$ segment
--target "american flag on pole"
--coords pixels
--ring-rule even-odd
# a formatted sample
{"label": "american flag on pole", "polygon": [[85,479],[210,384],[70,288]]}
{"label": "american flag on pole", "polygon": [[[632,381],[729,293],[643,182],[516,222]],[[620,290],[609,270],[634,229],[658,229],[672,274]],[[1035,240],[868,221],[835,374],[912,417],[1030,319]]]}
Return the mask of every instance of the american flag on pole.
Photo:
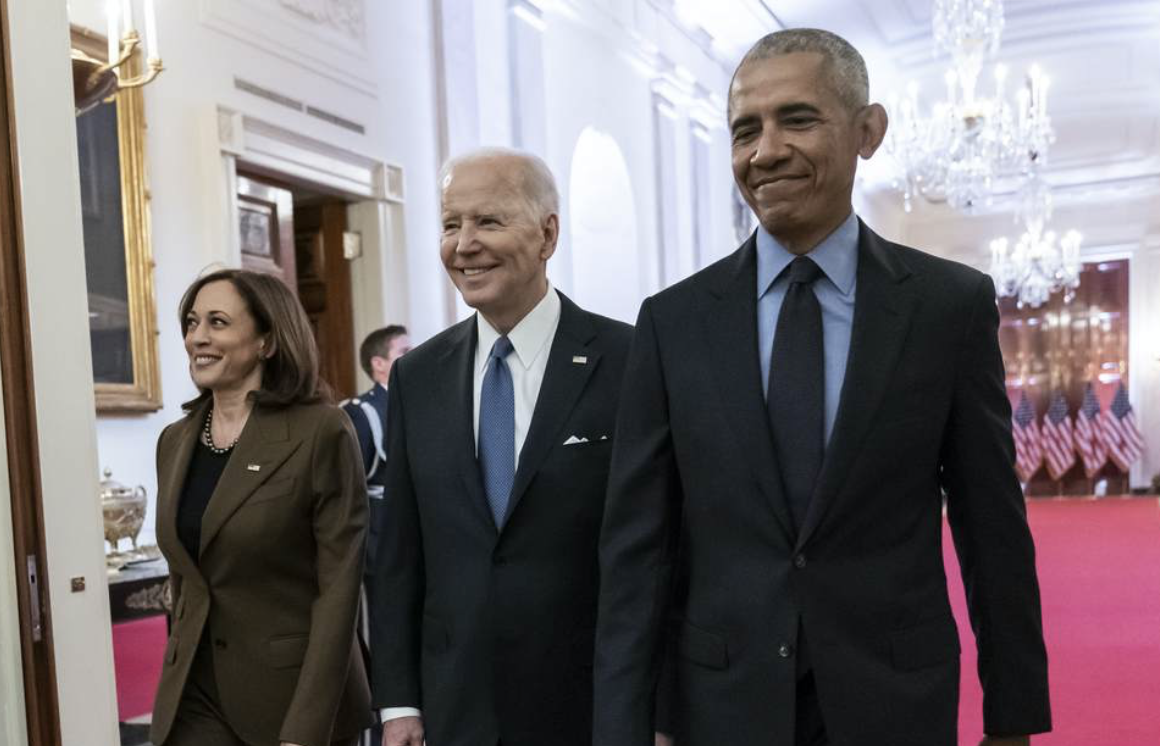
{"label": "american flag on pole", "polygon": [[1068,406],[1062,392],[1056,392],[1043,420],[1041,434],[1045,461],[1050,478],[1058,482],[1076,461],[1072,421],[1068,414]]}
{"label": "american flag on pole", "polygon": [[1091,479],[1103,466],[1107,459],[1107,449],[1105,445],[1100,405],[1095,395],[1092,383],[1087,383],[1082,403],[1075,422],[1075,446],[1083,461],[1086,476]]}
{"label": "american flag on pole", "polygon": [[1119,385],[1108,414],[1103,423],[1104,439],[1109,456],[1121,471],[1127,473],[1131,464],[1139,458],[1144,448],[1144,441],[1135,421],[1125,388],[1122,381]]}
{"label": "american flag on pole", "polygon": [[1016,451],[1016,469],[1021,482],[1029,482],[1042,463],[1043,459],[1043,452],[1040,434],[1036,421],[1034,409],[1024,390],[1022,391],[1020,401],[1013,415],[1013,434]]}

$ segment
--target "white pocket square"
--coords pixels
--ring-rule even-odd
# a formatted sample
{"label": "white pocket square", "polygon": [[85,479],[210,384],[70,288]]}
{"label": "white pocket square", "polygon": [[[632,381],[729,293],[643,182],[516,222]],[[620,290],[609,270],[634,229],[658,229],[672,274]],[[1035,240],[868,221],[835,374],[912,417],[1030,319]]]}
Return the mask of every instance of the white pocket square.
{"label": "white pocket square", "polygon": [[[564,446],[582,444],[590,442],[589,437],[580,437],[572,434],[563,444]],[[600,437],[593,440],[597,441],[609,441],[609,435],[601,435]]]}

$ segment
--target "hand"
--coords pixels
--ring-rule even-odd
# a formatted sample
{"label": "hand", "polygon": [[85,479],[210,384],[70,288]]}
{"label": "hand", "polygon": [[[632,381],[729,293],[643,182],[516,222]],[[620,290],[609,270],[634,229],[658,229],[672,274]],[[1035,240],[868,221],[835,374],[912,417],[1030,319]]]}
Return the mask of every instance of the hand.
{"label": "hand", "polygon": [[279,746],[300,746],[302,745],[298,744],[286,741],[281,741]]}
{"label": "hand", "polygon": [[673,746],[674,742],[673,738],[671,735],[659,732],[656,732],[654,746]]}
{"label": "hand", "polygon": [[1030,746],[1030,736],[996,737],[985,736],[979,746]]}
{"label": "hand", "polygon": [[423,746],[424,738],[424,731],[421,717],[408,716],[389,720],[383,726],[383,733],[382,746]]}

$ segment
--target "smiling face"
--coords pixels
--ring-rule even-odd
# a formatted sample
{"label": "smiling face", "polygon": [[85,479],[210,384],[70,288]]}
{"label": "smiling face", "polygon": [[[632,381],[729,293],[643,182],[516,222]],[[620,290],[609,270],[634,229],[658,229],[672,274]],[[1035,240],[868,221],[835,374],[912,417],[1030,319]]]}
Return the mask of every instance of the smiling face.
{"label": "smiling face", "polygon": [[466,304],[477,310],[501,333],[508,333],[547,292],[546,263],[554,252],[558,233],[558,216],[553,213],[543,215],[527,192],[526,166],[515,156],[492,156],[466,160],[455,165],[447,175],[442,186],[442,234],[440,254],[445,268]]}
{"label": "smiling face", "polygon": [[791,252],[804,254],[836,229],[851,211],[851,197],[858,155],[868,159],[881,143],[887,125],[883,107],[873,104],[853,112],[839,97],[825,56],[814,52],[794,52],[745,61],[736,73],[730,91],[730,121],[733,173],[741,194],[753,210],[762,226]]}
{"label": "smiling face", "polygon": [[184,341],[190,364],[191,377],[199,388],[217,393],[248,392],[260,388],[262,377],[262,362],[267,344],[243,298],[231,282],[223,280],[208,283],[200,289],[184,321],[185,332]]}

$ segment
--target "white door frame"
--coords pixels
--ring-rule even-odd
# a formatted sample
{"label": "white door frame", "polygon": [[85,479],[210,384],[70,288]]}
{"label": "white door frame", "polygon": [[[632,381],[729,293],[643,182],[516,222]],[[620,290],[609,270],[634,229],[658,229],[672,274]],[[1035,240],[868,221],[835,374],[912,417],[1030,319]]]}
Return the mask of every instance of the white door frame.
{"label": "white door frame", "polygon": [[[370,331],[389,323],[410,324],[407,273],[404,178],[403,167],[351,152],[220,105],[214,111],[213,126],[221,159],[221,177],[209,191],[222,216],[221,246],[226,247],[226,263],[234,267],[241,264],[238,226],[237,173],[239,163],[278,175],[287,181],[308,184],[352,201],[347,212],[347,230],[360,238],[352,243],[350,260],[353,321],[356,355],[358,344]],[[356,363],[361,388],[370,384]]]}

